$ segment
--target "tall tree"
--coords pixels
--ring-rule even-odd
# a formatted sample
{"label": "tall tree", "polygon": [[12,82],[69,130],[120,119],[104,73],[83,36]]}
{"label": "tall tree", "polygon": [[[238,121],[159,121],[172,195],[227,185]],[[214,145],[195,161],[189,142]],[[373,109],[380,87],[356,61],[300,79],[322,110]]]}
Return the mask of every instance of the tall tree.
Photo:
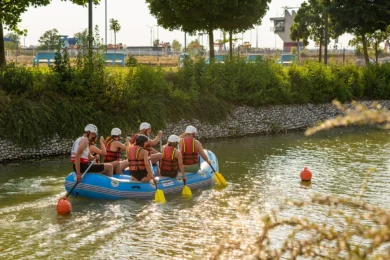
{"label": "tall tree", "polygon": [[10,32],[12,33],[8,33],[5,37],[5,38],[9,38],[11,42],[16,43],[18,43],[20,40],[20,38],[18,34],[14,33]]}
{"label": "tall tree", "polygon": [[308,40],[310,39],[318,43],[319,43],[319,62],[321,62],[322,56],[322,47],[325,42],[325,7],[323,4],[322,0],[310,0],[307,2],[303,2],[296,15],[294,19],[294,23],[291,27],[291,39],[295,41],[303,40],[304,46],[308,45]]}
{"label": "tall tree", "polygon": [[[390,26],[389,26],[386,31],[382,31],[378,30],[373,33],[367,33],[366,36],[367,48],[369,48],[373,50],[375,56],[376,62],[377,64],[379,60],[379,45],[384,42],[388,40],[390,40]],[[360,35],[356,35],[353,39],[349,41],[349,45],[357,47],[357,48],[362,47],[362,38]]]}
{"label": "tall tree", "polygon": [[364,56],[366,64],[369,64],[368,48],[367,39],[367,34],[374,33],[378,30],[382,31],[386,31],[387,26],[390,25],[390,1],[388,0],[323,0],[328,7],[331,21],[337,34],[341,34],[345,32],[360,36],[362,41]]}
{"label": "tall tree", "polygon": [[54,28],[54,29],[46,31],[40,38],[38,41],[40,44],[37,49],[40,50],[55,50],[57,47],[59,43],[60,36],[57,29]]}
{"label": "tall tree", "polygon": [[214,58],[214,42],[213,31],[221,27],[220,24],[224,10],[227,0],[210,0],[206,1],[200,0],[145,0],[149,5],[150,12],[157,18],[157,23],[163,27],[170,30],[181,30],[190,34],[193,35],[198,31],[208,31],[209,39],[210,58]]}
{"label": "tall tree", "polygon": [[233,34],[241,33],[247,30],[254,28],[254,25],[260,25],[263,17],[266,13],[268,9],[268,6],[271,0],[240,0],[242,1],[234,0],[226,0],[219,23],[219,27],[229,33],[229,42],[230,58],[232,58],[233,53]]}
{"label": "tall tree", "polygon": [[[116,43],[116,34],[119,30],[120,32],[121,27],[118,21],[118,20],[112,18],[111,20],[110,18],[110,31],[111,29],[114,33],[114,47],[115,45],[114,52],[114,60],[116,60],[116,52],[117,48]],[[116,64],[116,61],[114,61],[114,64]]]}
{"label": "tall tree", "polygon": [[173,39],[172,46],[173,51],[177,51],[175,52],[181,51],[182,47],[182,46],[179,41],[175,39],[174,41]]}
{"label": "tall tree", "polygon": [[[6,28],[19,34],[19,35],[26,34],[27,30],[22,30],[18,28],[18,25],[21,21],[21,15],[30,7],[46,6],[52,1],[48,0],[0,0],[0,66],[4,65],[6,64],[4,46],[4,28]],[[85,5],[89,0],[70,0],[73,2],[80,5]],[[93,0],[94,3],[98,3],[100,0]]]}

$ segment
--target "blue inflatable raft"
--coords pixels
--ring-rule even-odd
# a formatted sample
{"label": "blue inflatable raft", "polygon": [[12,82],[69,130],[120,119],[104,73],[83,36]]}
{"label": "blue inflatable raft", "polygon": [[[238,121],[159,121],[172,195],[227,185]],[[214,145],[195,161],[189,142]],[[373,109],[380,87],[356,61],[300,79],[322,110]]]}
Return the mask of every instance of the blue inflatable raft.
{"label": "blue inflatable raft", "polygon": [[[73,195],[83,197],[97,199],[119,199],[134,198],[147,199],[154,198],[156,190],[155,184],[153,181],[147,182],[132,181],[131,177],[125,174],[121,175],[114,175],[112,178],[101,174],[91,173],[87,173],[72,192]],[[199,172],[190,173],[186,173],[187,181],[187,185],[192,190],[209,187],[215,184],[214,173],[209,165],[200,158],[201,166]],[[181,193],[184,184],[180,173],[177,178],[163,177],[156,177],[158,189],[162,190],[166,194]],[[71,190],[76,181],[76,176],[75,172],[71,172],[65,179],[65,188],[68,193]],[[206,153],[215,171],[219,172],[218,160],[213,152],[205,150]],[[153,171],[156,171],[155,166]]]}

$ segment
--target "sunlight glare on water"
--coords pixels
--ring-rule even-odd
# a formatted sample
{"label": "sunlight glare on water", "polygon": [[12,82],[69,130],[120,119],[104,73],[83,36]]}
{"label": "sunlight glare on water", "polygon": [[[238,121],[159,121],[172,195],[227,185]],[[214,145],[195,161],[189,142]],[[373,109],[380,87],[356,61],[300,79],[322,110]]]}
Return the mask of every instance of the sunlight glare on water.
{"label": "sunlight glare on water", "polygon": [[[203,259],[211,256],[222,242],[227,240],[240,242],[240,246],[229,258],[238,258],[248,254],[247,247],[253,244],[262,229],[261,216],[290,199],[305,200],[313,194],[330,194],[347,197],[355,197],[359,194],[367,169],[374,166],[377,171],[370,179],[370,184],[363,198],[369,202],[387,208],[390,191],[389,163],[390,147],[389,133],[368,128],[336,129],[310,137],[304,137],[302,133],[290,133],[281,135],[259,136],[203,142],[204,146],[216,154],[220,164],[220,171],[230,184],[226,189],[211,188],[202,190],[193,190],[193,197],[189,200],[177,195],[166,196],[167,203],[163,205],[157,204],[150,200],[129,200],[113,201],[72,198],[72,215],[58,216],[55,209],[58,200],[64,193],[64,179],[71,169],[67,157],[17,163],[0,166],[0,232],[2,236],[0,247],[0,259],[25,258],[54,258],[149,259]],[[326,221],[325,213],[312,207],[310,211],[290,211],[286,214],[309,217],[319,221]],[[306,165],[313,173],[312,183],[306,186],[300,183],[299,173]],[[281,242],[286,233],[282,230],[274,235]]]}

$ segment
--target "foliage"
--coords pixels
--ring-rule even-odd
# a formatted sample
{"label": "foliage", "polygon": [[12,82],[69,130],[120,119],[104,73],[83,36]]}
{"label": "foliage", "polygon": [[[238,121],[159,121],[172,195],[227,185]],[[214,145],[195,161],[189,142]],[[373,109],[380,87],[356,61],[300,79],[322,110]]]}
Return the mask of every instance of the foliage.
{"label": "foliage", "polygon": [[126,66],[129,67],[134,67],[136,66],[138,62],[136,58],[134,56],[130,55],[129,55],[126,61]]}
{"label": "foliage", "polygon": [[181,51],[182,47],[182,46],[179,41],[175,39],[174,41],[173,39],[172,46],[173,51]]}
{"label": "foliage", "polygon": [[57,46],[59,43],[60,36],[57,29],[54,28],[54,29],[46,31],[40,38],[38,41],[40,44],[37,49],[38,50],[54,50],[58,47]]}
{"label": "foliage", "polygon": [[[385,41],[386,41],[390,40],[390,26],[388,26],[386,30],[387,31],[384,31],[378,30],[372,33],[367,33],[366,36],[366,40],[367,48],[368,48],[372,49],[376,58],[376,63],[378,63],[378,58],[381,51],[380,50],[379,45]],[[353,39],[349,41],[349,45],[351,46],[355,46],[357,48],[362,48],[362,39],[361,35],[356,35]]]}
{"label": "foliage", "polygon": [[203,59],[196,60],[188,59],[184,67],[175,72],[171,71],[164,72],[162,68],[145,67],[139,64],[114,70],[106,68],[102,55],[104,52],[98,41],[100,37],[96,27],[94,40],[97,50],[90,60],[88,49],[88,38],[81,39],[79,54],[74,64],[68,59],[66,50],[57,50],[55,65],[46,71],[36,68],[18,67],[13,64],[0,68],[0,122],[8,122],[1,124],[0,137],[27,146],[39,142],[40,138],[50,137],[57,134],[61,137],[72,137],[78,135],[84,124],[95,122],[103,135],[108,133],[114,125],[120,127],[124,133],[134,132],[141,121],[148,121],[158,128],[164,126],[166,122],[172,122],[184,118],[193,118],[209,122],[216,122],[224,119],[233,105],[244,105],[257,106],[275,104],[297,104],[329,102],[335,98],[341,101],[363,98],[390,99],[390,64],[357,68],[352,65],[343,66],[339,65],[326,66],[319,63],[306,63],[302,66],[292,65],[287,68],[268,60],[263,63],[247,63],[238,56],[221,63],[205,64]]}
{"label": "foliage", "polygon": [[116,20],[112,18],[111,20],[110,18],[110,30],[114,31],[114,37],[115,51],[116,49],[116,34],[119,30],[120,32],[121,27],[118,21],[119,20]]}
{"label": "foliage", "polygon": [[10,32],[12,33],[8,33],[5,37],[10,39],[10,42],[16,43],[20,42],[20,38],[18,34],[14,33]]}
{"label": "foliage", "polygon": [[390,24],[389,15],[390,5],[390,1],[383,0],[373,1],[338,0],[331,1],[325,1],[328,3],[330,16],[335,32],[339,35],[345,32],[351,33],[354,35],[360,35],[362,42],[363,50],[366,64],[369,64],[367,40],[367,34],[374,33],[378,30],[385,31]]}
{"label": "foliage", "polygon": [[229,41],[230,59],[234,58],[233,57],[233,34],[242,33],[250,29],[254,29],[254,25],[261,25],[262,19],[268,10],[268,6],[271,0],[256,0],[248,1],[227,0],[225,3],[224,9],[221,13],[221,17],[219,23],[219,28],[223,29],[224,36],[224,40],[226,32],[230,33],[229,34]]}
{"label": "foliage", "polygon": [[[19,30],[18,25],[21,21],[21,15],[26,12],[29,7],[33,6],[36,8],[40,6],[46,6],[52,1],[48,0],[2,0],[0,6],[1,6],[0,11],[0,66],[5,65],[6,63],[5,59],[4,44],[3,25],[10,30],[15,32],[20,35],[27,33],[27,30]],[[87,0],[70,0],[74,3],[80,5],[86,5]],[[99,3],[99,0],[92,1],[96,4]],[[67,1],[63,0],[61,1]]]}
{"label": "foliage", "polygon": [[[320,44],[320,53],[325,41],[325,10],[324,1],[320,0],[310,0],[307,2],[303,2],[296,15],[294,19],[294,23],[291,27],[291,39],[296,41],[303,40],[304,46],[308,45],[310,39]],[[331,29],[329,34],[333,37],[336,37],[335,33]],[[319,58],[319,62],[321,62],[321,52]],[[328,27],[332,28],[332,24]]]}
{"label": "foliage", "polygon": [[209,43],[210,57],[214,59],[214,42],[213,31],[217,29],[225,29],[229,31],[243,31],[247,29],[252,28],[253,24],[258,24],[268,7],[268,1],[261,0],[251,1],[221,0],[200,1],[184,0],[169,1],[153,0],[147,0],[151,14],[157,18],[157,23],[167,29],[172,30],[181,30],[190,34],[194,34],[198,31],[206,31],[209,36]]}

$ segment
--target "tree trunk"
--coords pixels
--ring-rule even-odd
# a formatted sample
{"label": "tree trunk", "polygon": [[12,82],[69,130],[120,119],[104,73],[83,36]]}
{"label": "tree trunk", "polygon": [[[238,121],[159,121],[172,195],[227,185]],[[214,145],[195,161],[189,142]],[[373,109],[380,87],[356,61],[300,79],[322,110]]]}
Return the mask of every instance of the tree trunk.
{"label": "tree trunk", "polygon": [[114,50],[114,65],[116,68],[116,52],[117,48],[116,43],[116,31],[114,31],[114,47],[115,45]]}
{"label": "tree trunk", "polygon": [[364,57],[366,65],[369,65],[369,58],[368,54],[367,45],[366,37],[365,33],[362,33],[362,42],[364,54]]}
{"label": "tree trunk", "polygon": [[5,53],[4,40],[4,35],[2,22],[0,20],[0,67],[4,65],[6,65]]}
{"label": "tree trunk", "polygon": [[320,40],[319,47],[319,63],[323,62],[322,61],[322,40]]}
{"label": "tree trunk", "polygon": [[211,28],[208,29],[209,39],[209,47],[210,51],[209,55],[210,61],[210,63],[212,58],[213,60],[215,56],[214,53],[214,44],[213,29]]}
{"label": "tree trunk", "polygon": [[230,59],[233,59],[233,51],[232,36],[232,30],[230,30],[229,33],[229,51]]}
{"label": "tree trunk", "polygon": [[378,64],[379,60],[379,52],[378,54],[379,43],[377,42],[375,42],[375,52],[376,64]]}

